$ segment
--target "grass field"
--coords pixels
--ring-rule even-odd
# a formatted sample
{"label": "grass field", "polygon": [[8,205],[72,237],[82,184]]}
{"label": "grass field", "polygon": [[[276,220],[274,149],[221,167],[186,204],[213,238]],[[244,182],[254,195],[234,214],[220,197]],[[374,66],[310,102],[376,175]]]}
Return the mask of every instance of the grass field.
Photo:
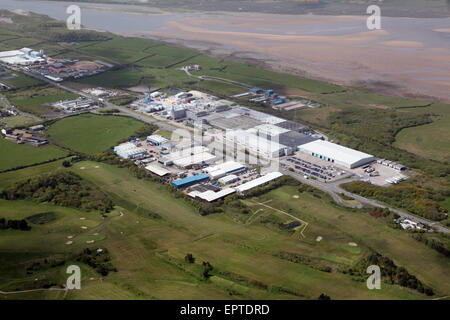
{"label": "grass field", "polygon": [[77,151],[89,154],[100,153],[113,146],[122,140],[128,138],[137,130],[144,127],[144,123],[129,117],[113,116],[105,116],[90,114],[83,114],[78,116],[68,117],[58,121],[50,126],[47,132],[51,140],[57,144],[71,149]]}
{"label": "grass field", "polygon": [[14,171],[11,171],[0,173],[0,189],[4,188],[12,184],[17,181],[27,180],[29,177],[54,171],[62,167],[62,162],[65,160],[59,160],[57,161],[51,162],[39,165],[29,167]]}
{"label": "grass field", "polygon": [[[396,138],[395,144],[393,145],[423,157],[441,161],[450,161],[450,137],[449,133],[450,123],[450,110],[449,105],[441,104],[436,104],[426,109],[426,111],[431,112],[440,116],[440,118],[431,124],[404,129],[400,131]],[[416,110],[408,110],[411,111],[423,112],[423,108],[419,108]]]}
{"label": "grass field", "polygon": [[8,74],[8,76],[13,76],[12,77],[8,79],[2,79],[1,81],[6,83],[16,88],[17,89],[21,89],[38,85],[44,85],[44,82],[17,72],[16,72]]}
{"label": "grass field", "polygon": [[[282,187],[260,197],[246,200],[252,213],[238,219],[230,212],[202,217],[189,205],[183,201],[174,199],[167,190],[159,185],[132,177],[126,170],[95,162],[80,162],[70,169],[111,196],[119,207],[106,219],[102,221],[96,213],[83,213],[76,210],[18,201],[0,202],[6,216],[20,218],[30,214],[49,211],[56,212],[57,219],[47,224],[34,226],[31,232],[8,231],[0,239],[0,258],[9,262],[3,265],[9,279],[0,289],[28,288],[31,284],[21,270],[31,261],[68,253],[84,246],[108,248],[118,273],[112,272],[100,282],[92,269],[82,265],[82,290],[69,292],[67,299],[229,299],[315,299],[323,292],[336,299],[426,299],[427,297],[411,290],[383,283],[382,290],[367,290],[364,282],[355,281],[337,270],[352,265],[372,249],[391,258],[436,291],[438,295],[449,292],[448,261],[441,255],[409,237],[406,233],[389,228],[383,223],[360,212],[355,212],[335,206],[327,199],[319,199],[305,192],[299,194],[295,187]],[[299,230],[292,234],[274,227],[269,221],[292,221],[282,211],[309,223],[304,232],[305,238],[299,236]],[[36,274],[45,274],[57,283],[64,281],[64,268],[60,267],[42,270]],[[282,251],[308,258],[311,263],[294,263],[277,256]],[[211,278],[206,281],[200,277],[202,261],[209,261],[214,267]],[[35,296],[41,298],[61,298],[61,294],[40,293]],[[184,257],[189,251],[196,259],[194,264],[184,263]],[[331,273],[316,270],[315,264],[331,266]],[[49,232],[44,247],[40,248],[38,239]],[[69,234],[74,236],[72,246],[64,245]],[[149,218],[148,211],[160,214],[161,219]],[[36,174],[26,169],[22,176]],[[86,241],[95,239],[95,245],[87,245]],[[356,242],[358,247],[349,247],[348,242]],[[11,264],[21,266],[12,271]],[[81,230],[81,225],[86,225],[89,229]],[[27,295],[18,295],[13,298],[23,298]],[[316,241],[318,236],[323,237],[320,242]],[[53,170],[48,166],[42,170]]]}
{"label": "grass field", "polygon": [[13,127],[27,125],[32,123],[36,121],[30,117],[18,115],[20,116],[16,116],[10,117],[0,118],[0,122],[6,123],[5,124],[9,127]]}
{"label": "grass field", "polygon": [[65,156],[67,152],[56,147],[55,146],[47,145],[40,147],[35,147],[27,144],[19,145],[15,143],[5,139],[0,139],[0,154],[2,155],[0,158],[0,170],[12,169],[17,167],[30,165]]}
{"label": "grass field", "polygon": [[16,92],[10,93],[9,92],[7,96],[10,102],[24,112],[30,113],[38,115],[43,115],[54,112],[57,110],[53,108],[48,104],[62,100],[75,99],[77,95],[57,88],[51,87],[41,87],[39,88],[32,88],[27,90],[23,90]]}

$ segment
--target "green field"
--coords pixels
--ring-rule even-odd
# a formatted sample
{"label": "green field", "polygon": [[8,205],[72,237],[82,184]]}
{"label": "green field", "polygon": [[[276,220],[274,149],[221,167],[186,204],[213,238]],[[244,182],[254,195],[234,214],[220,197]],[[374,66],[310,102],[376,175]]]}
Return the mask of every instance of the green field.
{"label": "green field", "polygon": [[[416,154],[423,157],[433,159],[439,161],[450,161],[450,137],[449,133],[450,123],[450,110],[449,105],[441,104],[436,104],[426,110],[439,115],[439,119],[430,124],[417,127],[402,129],[396,137],[394,145],[400,148]],[[423,109],[418,109],[417,112],[423,112]]]}
{"label": "green field", "polygon": [[10,169],[22,166],[27,166],[36,163],[38,163],[65,156],[67,152],[51,145],[45,145],[41,147],[36,147],[26,144],[20,145],[5,139],[0,139],[0,154],[2,155],[0,158],[0,171],[3,170]]}
{"label": "green field", "polygon": [[17,72],[12,73],[8,74],[8,78],[10,75],[11,77],[12,78],[5,79],[1,79],[1,81],[6,83],[16,88],[17,89],[21,89],[38,85],[44,85],[44,82],[25,75]]}
{"label": "green field", "polygon": [[[8,262],[1,265],[9,280],[0,286],[0,290],[28,289],[32,284],[22,269],[39,258],[67,255],[80,247],[108,248],[117,272],[112,272],[100,282],[96,273],[83,264],[82,289],[69,292],[66,299],[243,299],[315,299],[323,292],[335,299],[430,299],[417,292],[394,285],[382,284],[382,290],[367,290],[365,283],[353,280],[350,276],[339,272],[340,268],[351,266],[372,249],[393,259],[397,265],[403,266],[427,285],[432,286],[438,296],[449,292],[448,259],[413,239],[404,232],[392,229],[383,223],[361,212],[348,210],[334,205],[327,199],[319,199],[306,192],[299,194],[295,187],[282,187],[260,197],[245,200],[251,210],[251,214],[243,215],[228,208],[225,212],[201,217],[186,201],[174,199],[168,191],[157,184],[132,177],[126,170],[95,162],[81,162],[69,169],[111,196],[119,207],[103,221],[94,213],[84,213],[77,210],[34,204],[24,201],[0,201],[5,216],[20,218],[42,212],[55,212],[58,219],[43,225],[34,225],[30,232],[6,231],[0,238],[0,259]],[[292,234],[274,227],[271,221],[293,221],[278,210],[288,213],[308,223],[302,238],[299,229]],[[33,273],[33,278],[44,274],[56,283],[65,281],[64,268],[60,266],[46,269]],[[310,263],[295,263],[277,257],[281,251],[309,258]],[[206,281],[200,277],[202,261],[209,261],[214,267],[211,278]],[[63,294],[37,293],[34,298],[59,299]],[[184,263],[184,257],[189,251],[196,259],[194,264]],[[332,267],[332,272],[318,271],[314,265],[325,265]],[[74,235],[72,246],[65,245],[68,235]],[[158,213],[162,219],[150,218],[148,212]],[[39,239],[46,235],[45,246],[41,247]],[[358,247],[349,247],[348,242],[356,242]],[[85,244],[89,240],[96,240],[94,245]],[[24,298],[28,295],[18,295],[13,298]],[[323,237],[320,242],[316,241],[318,236]],[[80,229],[84,224],[88,230]],[[12,263],[20,267],[12,268]],[[270,208],[259,203],[266,203]]]}
{"label": "green field", "polygon": [[35,122],[35,120],[29,117],[25,116],[22,116],[18,115],[20,116],[15,116],[3,118],[0,118],[0,122],[1,122],[5,123],[8,127],[12,127],[28,125],[34,122]]}
{"label": "green field", "polygon": [[9,98],[10,103],[17,107],[24,112],[35,114],[39,116],[51,113],[57,111],[48,104],[62,100],[65,100],[77,98],[78,96],[74,94],[57,88],[51,87],[40,87],[26,90],[22,90],[17,92],[8,93],[7,97]]}
{"label": "green field", "polygon": [[83,114],[78,116],[68,117],[58,121],[50,126],[48,130],[48,134],[51,140],[57,144],[70,149],[88,154],[93,154],[102,152],[134,134],[138,130],[144,127],[144,123],[129,117],[87,114]]}

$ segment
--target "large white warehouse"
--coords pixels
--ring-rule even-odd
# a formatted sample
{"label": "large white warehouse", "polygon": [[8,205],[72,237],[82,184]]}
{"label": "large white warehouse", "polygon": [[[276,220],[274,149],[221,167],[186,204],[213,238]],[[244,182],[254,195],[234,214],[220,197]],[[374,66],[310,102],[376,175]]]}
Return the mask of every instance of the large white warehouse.
{"label": "large white warehouse", "polygon": [[300,145],[298,148],[299,151],[306,153],[318,158],[349,168],[354,168],[358,167],[375,160],[374,156],[330,142],[322,140],[317,140],[315,141]]}
{"label": "large white warehouse", "polygon": [[241,146],[250,149],[248,150],[268,158],[276,158],[280,156],[283,156],[292,154],[292,148],[264,138],[255,134],[240,129],[238,130],[227,130],[225,135],[225,139],[229,142],[234,143]]}

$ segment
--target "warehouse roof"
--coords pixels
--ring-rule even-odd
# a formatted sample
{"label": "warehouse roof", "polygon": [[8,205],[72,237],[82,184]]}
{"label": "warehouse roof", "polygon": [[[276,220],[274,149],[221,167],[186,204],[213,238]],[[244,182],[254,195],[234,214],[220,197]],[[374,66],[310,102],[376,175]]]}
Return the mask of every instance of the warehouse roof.
{"label": "warehouse roof", "polygon": [[272,136],[276,136],[281,134],[286,133],[290,131],[289,129],[285,129],[280,127],[273,124],[271,124],[266,123],[254,127],[254,128],[256,131],[265,135]]}
{"label": "warehouse roof", "polygon": [[248,182],[236,187],[236,191],[240,192],[244,192],[259,186],[263,185],[280,177],[284,175],[283,174],[279,172],[271,172],[261,177]]}
{"label": "warehouse roof", "polygon": [[300,145],[299,148],[307,150],[330,158],[343,163],[351,164],[356,163],[362,160],[367,159],[374,158],[373,155],[368,154],[333,143],[327,141],[321,140],[317,140],[315,141]]}
{"label": "warehouse roof", "polygon": [[163,144],[167,142],[169,140],[165,138],[160,135],[154,134],[155,135],[151,135],[147,137],[147,140],[151,140],[156,142],[160,144]]}
{"label": "warehouse roof", "polygon": [[239,178],[236,175],[232,174],[230,175],[228,175],[223,177],[218,180],[219,183],[226,184],[233,181],[235,181]]}
{"label": "warehouse roof", "polygon": [[319,138],[315,138],[310,135],[306,135],[302,133],[300,133],[296,131],[289,131],[289,132],[279,135],[278,140],[279,143],[290,147],[294,149],[294,150],[297,149],[297,146],[311,142],[316,140]]}
{"label": "warehouse roof", "polygon": [[279,127],[295,131],[304,131],[308,130],[308,127],[305,125],[295,122],[288,120],[282,122],[275,124],[275,125]]}
{"label": "warehouse roof", "polygon": [[178,188],[188,184],[190,184],[203,181],[209,178],[208,175],[204,174],[200,174],[198,175],[192,176],[177,180],[173,181],[174,182],[170,183]]}
{"label": "warehouse roof", "polygon": [[208,152],[203,152],[194,154],[185,157],[174,160],[173,159],[173,163],[177,166],[182,167],[186,167],[197,164],[200,164],[204,162],[208,162],[213,160],[217,157],[216,156]]}
{"label": "warehouse roof", "polygon": [[211,166],[205,169],[205,172],[210,173],[212,173],[216,171],[221,170],[225,173],[229,173],[237,171],[246,168],[246,166],[238,162],[234,161],[229,161],[213,166]]}
{"label": "warehouse roof", "polygon": [[156,165],[151,164],[147,166],[146,165],[145,169],[159,176],[164,176],[171,173],[171,172],[161,167]]}
{"label": "warehouse roof", "polygon": [[222,191],[215,192],[211,190],[205,191],[206,192],[196,194],[195,196],[204,200],[211,202],[219,199],[234,193],[236,192],[236,190],[232,188],[228,188],[221,190]]}
{"label": "warehouse roof", "polygon": [[265,139],[264,137],[258,136],[256,134],[241,130],[228,130],[226,133],[226,139],[242,145],[248,147],[254,151],[266,153],[272,153],[276,152],[280,150],[287,149],[288,147],[277,142]]}

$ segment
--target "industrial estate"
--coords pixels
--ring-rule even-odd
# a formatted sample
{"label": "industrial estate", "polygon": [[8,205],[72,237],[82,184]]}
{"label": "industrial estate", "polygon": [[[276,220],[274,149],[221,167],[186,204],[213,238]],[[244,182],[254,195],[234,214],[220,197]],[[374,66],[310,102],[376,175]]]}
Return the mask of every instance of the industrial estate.
{"label": "industrial estate", "polygon": [[[432,299],[449,296],[449,216],[448,161],[423,156],[397,146],[396,136],[400,132],[447,121],[446,104],[389,96],[276,72],[242,62],[218,58],[160,42],[83,30],[82,35],[71,32],[54,20],[58,41],[43,37],[40,41],[29,41],[39,30],[47,28],[38,14],[21,23],[18,14],[2,10],[0,22],[17,18],[17,24],[8,24],[0,35],[0,261],[0,297],[10,299]],[[367,266],[381,264],[384,290],[369,291],[365,284]],[[79,264],[83,273],[81,290],[69,290],[65,283],[65,266]],[[20,35],[24,23],[27,34]]]}
{"label": "industrial estate", "polygon": [[[185,192],[188,196],[201,201],[213,202],[226,197],[236,192],[241,193],[256,187],[260,187],[284,175],[277,170],[284,168],[300,175],[306,179],[313,178],[325,182],[336,181],[354,176],[368,183],[379,185],[395,184],[408,177],[400,172],[407,170],[405,166],[327,141],[323,136],[311,130],[308,126],[244,107],[199,91],[179,92],[171,96],[166,93],[157,91],[152,93],[149,88],[148,95],[130,106],[140,112],[150,114],[157,119],[194,128],[197,132],[185,132],[186,136],[177,139],[175,130],[172,140],[156,134],[148,136],[145,140],[133,139],[115,147],[114,152],[122,158],[135,160],[136,165],[143,167],[150,173],[164,178],[168,183]],[[246,169],[257,169],[258,173],[250,176]],[[254,88],[249,93],[260,94],[261,90]],[[273,95],[273,90],[266,90],[266,96]]]}

